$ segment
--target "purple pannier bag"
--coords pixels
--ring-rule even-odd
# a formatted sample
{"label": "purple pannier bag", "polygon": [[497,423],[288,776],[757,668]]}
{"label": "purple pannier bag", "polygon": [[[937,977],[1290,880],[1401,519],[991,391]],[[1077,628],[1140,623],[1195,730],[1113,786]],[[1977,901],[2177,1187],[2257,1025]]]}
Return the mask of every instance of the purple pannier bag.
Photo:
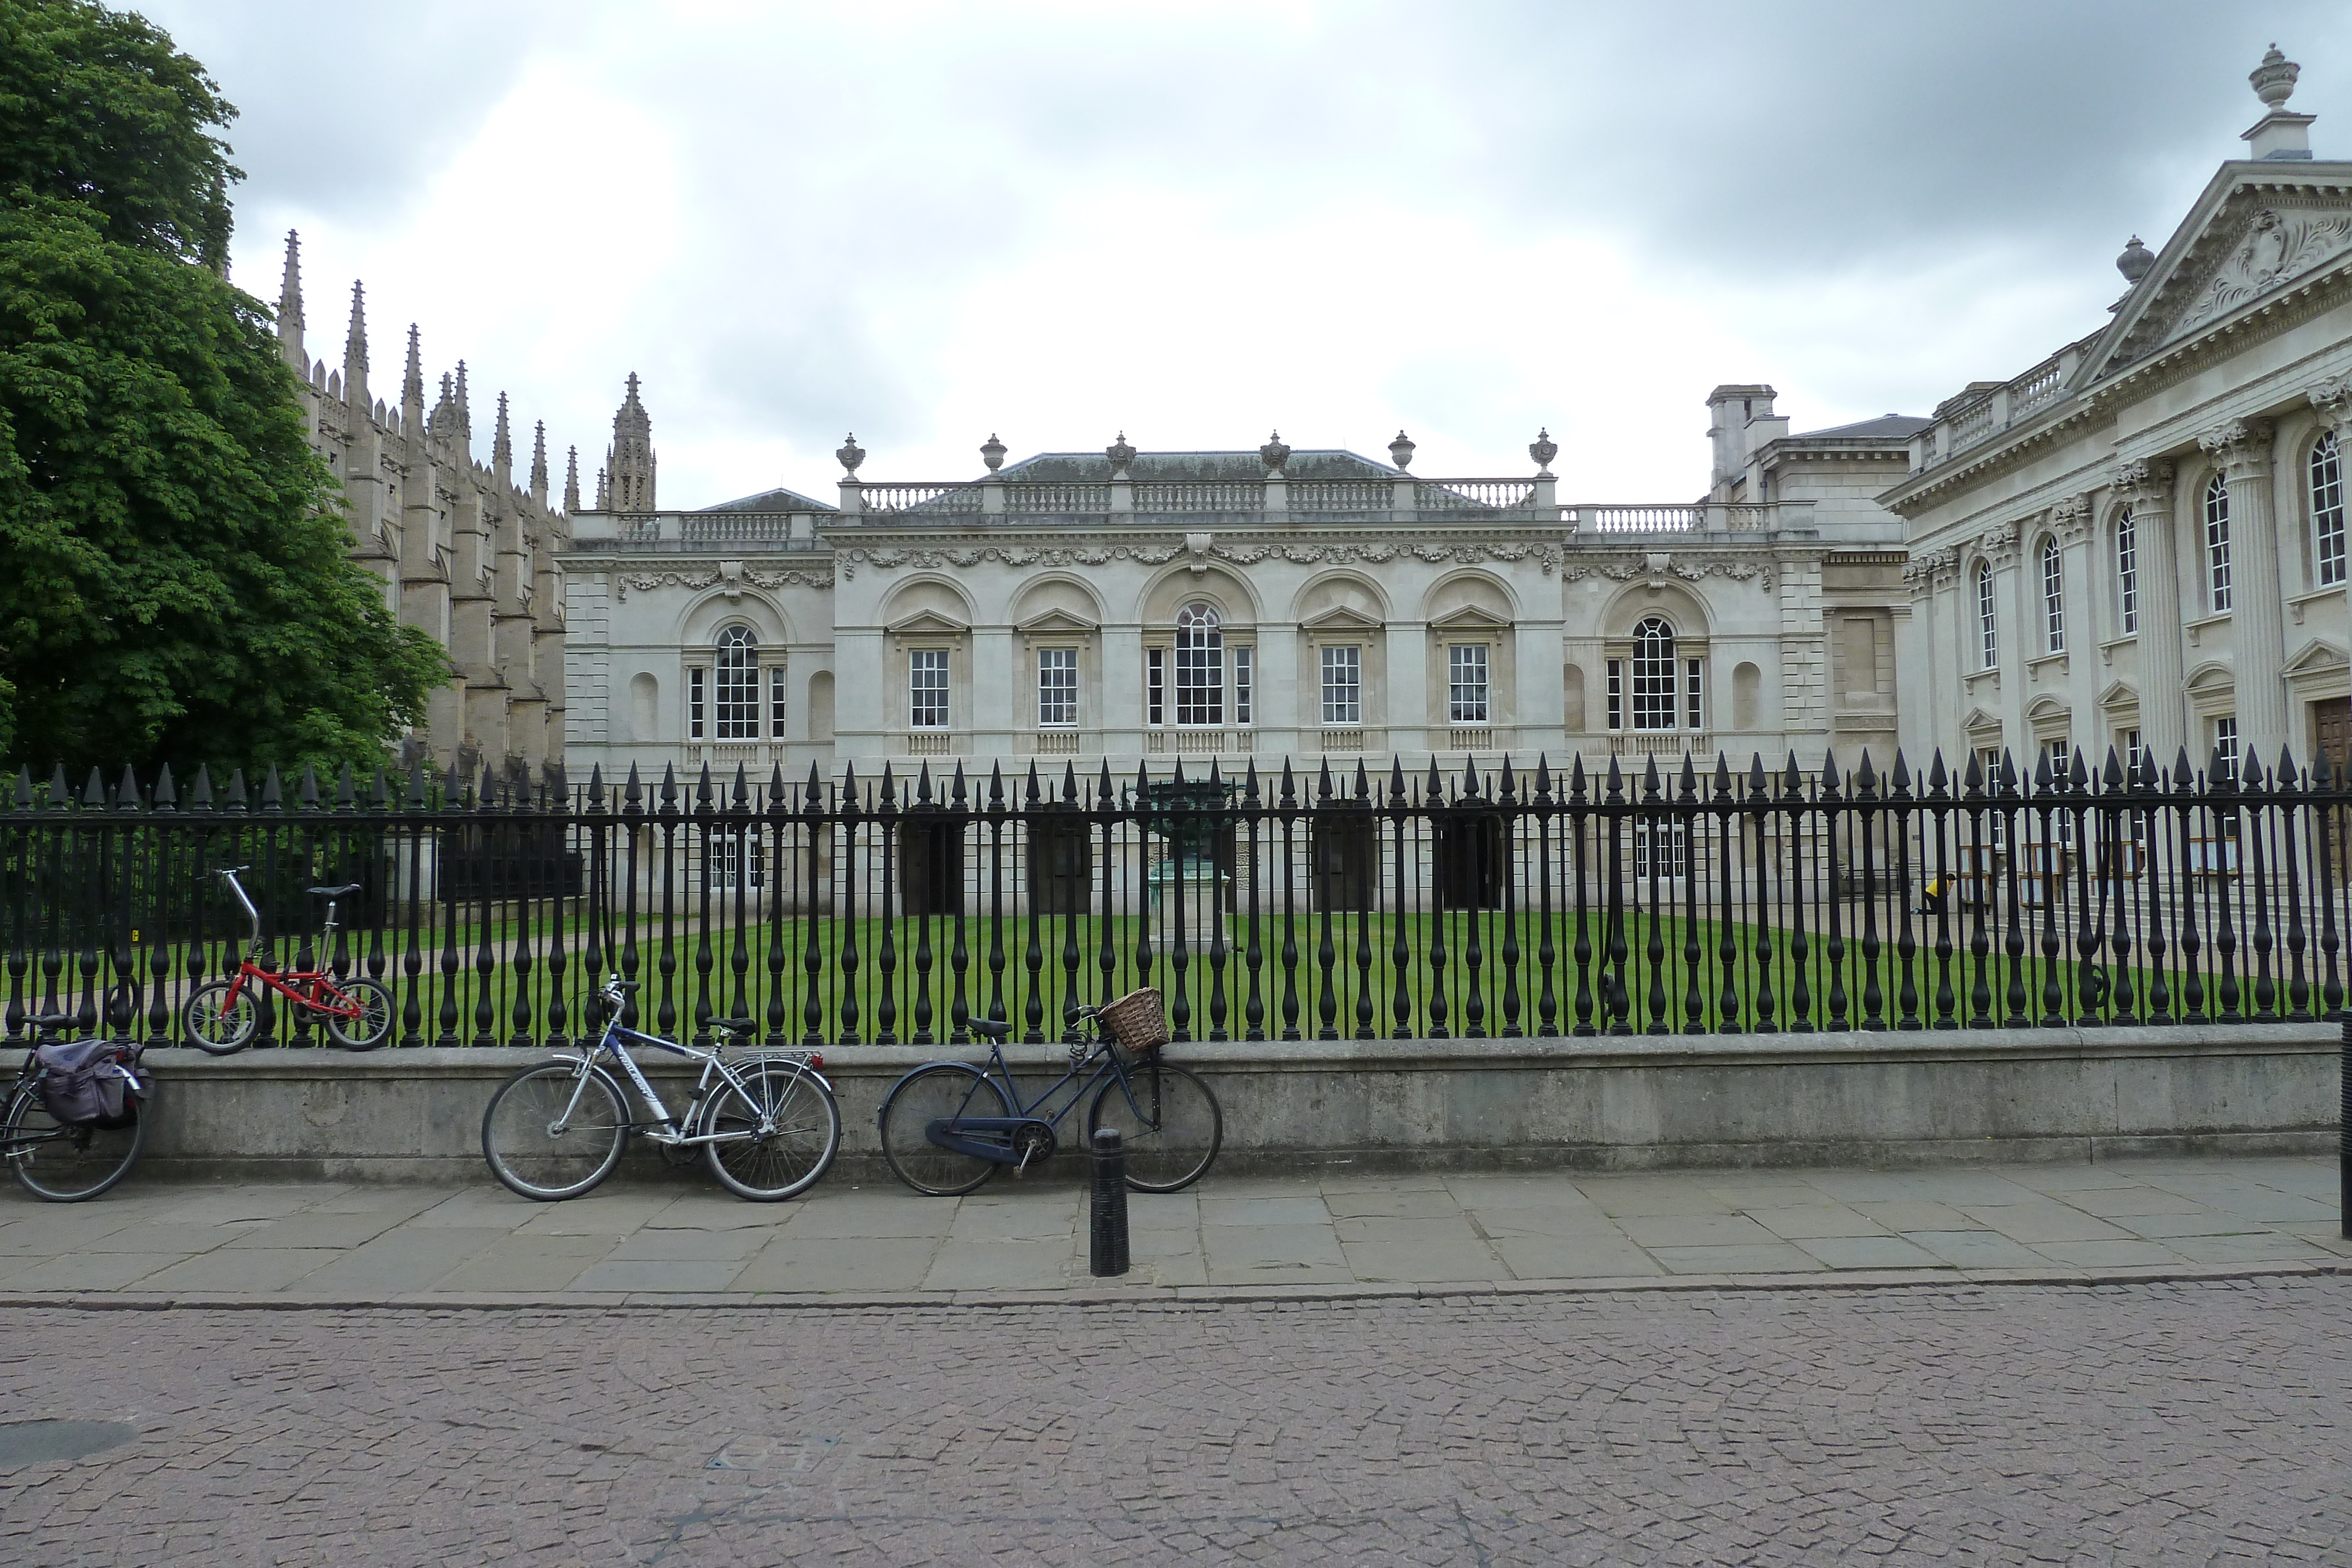
{"label": "purple pannier bag", "polygon": [[55,1120],[65,1124],[120,1127],[134,1121],[138,1111],[131,1099],[147,1097],[149,1085],[129,1063],[130,1050],[106,1039],[41,1044],[36,1052],[41,1069],[37,1084],[44,1106]]}

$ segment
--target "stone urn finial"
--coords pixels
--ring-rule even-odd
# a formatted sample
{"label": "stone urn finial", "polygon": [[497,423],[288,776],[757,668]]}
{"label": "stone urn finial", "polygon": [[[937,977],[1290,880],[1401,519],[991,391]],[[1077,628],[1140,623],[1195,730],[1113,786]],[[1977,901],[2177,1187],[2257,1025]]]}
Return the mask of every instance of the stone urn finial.
{"label": "stone urn finial", "polygon": [[995,434],[992,433],[988,440],[980,449],[988,471],[993,476],[999,471],[1008,450]]}
{"label": "stone urn finial", "polygon": [[1123,477],[1138,453],[1128,442],[1122,430],[1114,443],[1105,448],[1105,454],[1111,465],[1114,478]]}
{"label": "stone urn finial", "polygon": [[2116,260],[2116,267],[2131,286],[2136,287],[2156,265],[2156,255],[2146,247],[2139,236],[2135,235]]}
{"label": "stone urn finial", "polygon": [[1411,440],[1403,430],[1400,429],[1396,437],[1389,446],[1394,466],[1402,471],[1408,469],[1417,444]]}
{"label": "stone urn finial", "polygon": [[845,446],[838,449],[835,455],[851,478],[855,478],[856,470],[866,455],[866,452],[856,444],[853,433],[845,437]]}
{"label": "stone urn finial", "polygon": [[2299,74],[2299,64],[2287,60],[2273,42],[2258,66],[2250,75],[2249,80],[2257,95],[2270,111],[2276,112],[2282,110],[2294,91]]}
{"label": "stone urn finial", "polygon": [[1559,455],[1559,446],[1549,437],[1548,427],[1539,428],[1539,434],[1537,441],[1529,444],[1528,450],[1531,457],[1538,463],[1539,472],[1548,474],[1551,461]]}
{"label": "stone urn finial", "polygon": [[1272,434],[1268,443],[1259,448],[1258,453],[1270,475],[1280,475],[1293,449],[1282,442],[1277,430]]}

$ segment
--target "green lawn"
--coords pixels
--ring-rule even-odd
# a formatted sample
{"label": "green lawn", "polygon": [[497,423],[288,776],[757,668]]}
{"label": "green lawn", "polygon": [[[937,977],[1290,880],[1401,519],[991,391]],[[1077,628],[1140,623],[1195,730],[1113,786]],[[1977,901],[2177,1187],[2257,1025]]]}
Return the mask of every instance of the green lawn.
{"label": "green lawn", "polygon": [[[1664,915],[1626,914],[1612,929],[1604,913],[1510,914],[1270,915],[1228,917],[1229,946],[1184,948],[1134,917],[898,918],[843,918],[700,926],[643,921],[593,932],[579,918],[462,925],[404,930],[352,935],[351,970],[390,982],[402,1009],[396,1038],[476,1044],[576,1031],[592,982],[617,968],[641,979],[639,1027],[691,1033],[699,1017],[753,1016],[783,1040],[846,1043],[948,1039],[958,1012],[1006,1018],[1042,1039],[1061,1038],[1065,1010],[1150,983],[1166,991],[1179,1036],[1192,1038],[1431,1036],[1899,1027],[1907,1022],[2040,1022],[2106,1014],[2105,996],[2127,989],[2126,1014],[2145,1009],[2159,978],[2172,1014],[2291,1009],[2291,956],[2273,944],[2273,996],[2257,996],[2255,955],[2242,936],[2231,963],[2240,993],[2225,1005],[2221,959],[2209,932],[2192,971],[2171,950],[2163,967],[2084,968],[2068,932],[2052,955],[2042,929],[2024,929],[2013,956],[2007,926],[1983,931],[1980,956],[1966,917],[1950,921],[1952,953],[1938,959],[1934,919],[1911,919],[1912,954],[1900,951],[1898,913],[1881,900],[1870,937]],[[137,949],[142,1020],[168,1016],[194,979],[191,948]],[[77,955],[48,982],[37,960],[10,980],[11,996],[79,995],[85,978]],[[2305,944],[2305,1009],[2334,1005],[2319,986],[2319,956]],[[217,946],[202,959],[208,974],[225,961]]]}

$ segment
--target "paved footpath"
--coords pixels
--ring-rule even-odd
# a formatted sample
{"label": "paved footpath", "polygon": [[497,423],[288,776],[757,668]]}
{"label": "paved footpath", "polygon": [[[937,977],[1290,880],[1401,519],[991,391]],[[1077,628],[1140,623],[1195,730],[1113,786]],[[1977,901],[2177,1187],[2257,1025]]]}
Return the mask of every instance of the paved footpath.
{"label": "paved footpath", "polygon": [[[1116,1291],[1170,1299],[1230,1299],[1274,1288],[1339,1294],[1652,1283],[1681,1284],[1762,1275],[2074,1280],[2194,1274],[2257,1265],[2313,1271],[2345,1266],[2352,1247],[2339,1234],[2335,1163],[2318,1158],[2163,1160],[1899,1171],[1681,1172],[1631,1175],[1306,1176],[1291,1181],[1211,1176],[1188,1193],[1132,1200],[1134,1271]],[[696,1170],[552,1206],[523,1201],[498,1187],[127,1185],[90,1204],[53,1207],[0,1188],[0,1301],[75,1302],[92,1295],[140,1301],[361,1304],[415,1299],[612,1305],[690,1297],[903,1301],[992,1300],[1003,1291],[1096,1292],[1087,1269],[1086,1198],[1070,1161],[1061,1181],[1001,1179],[965,1199],[925,1198],[899,1187],[827,1181],[802,1202],[758,1206],[727,1197]]]}

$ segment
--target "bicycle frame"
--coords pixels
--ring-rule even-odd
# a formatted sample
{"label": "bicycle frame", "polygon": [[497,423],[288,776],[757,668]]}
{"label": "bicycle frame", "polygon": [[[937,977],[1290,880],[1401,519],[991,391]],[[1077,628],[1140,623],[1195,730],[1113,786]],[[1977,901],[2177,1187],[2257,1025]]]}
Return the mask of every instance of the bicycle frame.
{"label": "bicycle frame", "polygon": [[[629,1121],[628,1130],[641,1133],[655,1143],[681,1147],[751,1139],[778,1131],[764,1112],[761,1127],[736,1133],[691,1134],[688,1130],[717,1082],[742,1095],[747,1103],[756,1104],[742,1080],[719,1051],[661,1039],[621,1025],[616,1012],[602,1036],[585,1055],[559,1051],[555,1059],[579,1065],[572,1096],[551,1130],[563,1130],[576,1110],[589,1075],[608,1057],[619,1064],[624,1076],[656,1118],[648,1122]],[[703,1069],[682,1116],[674,1114],[625,1045],[627,1041],[700,1062]],[[813,1053],[767,1052],[764,1057],[791,1061],[812,1074],[830,1092],[832,1087],[821,1073],[822,1059]]]}
{"label": "bicycle frame", "polygon": [[[1108,1037],[1097,1039],[1096,1049],[1066,1069],[1061,1076],[1025,1103],[1004,1058],[1002,1040],[990,1040],[990,1064],[979,1071],[979,1079],[1000,1079],[1014,1108],[1013,1117],[972,1117],[962,1113],[971,1103],[970,1092],[956,1116],[946,1118],[941,1136],[953,1136],[956,1131],[1009,1131],[1011,1124],[1042,1120],[1058,1134],[1061,1122],[1108,1078],[1117,1081],[1130,1110],[1141,1120],[1150,1120],[1139,1104],[1124,1062]],[[1002,1164],[1026,1164],[1024,1157],[1011,1145],[1001,1148],[963,1138],[949,1147]],[[1051,1114],[1039,1116],[1040,1110],[1066,1086],[1076,1082],[1078,1085],[1067,1102]]]}
{"label": "bicycle frame", "polygon": [[[335,985],[331,972],[324,968],[280,972],[265,967],[261,960],[267,956],[259,911],[238,880],[238,869],[217,872],[247,915],[252,932],[248,947],[231,983],[229,997],[232,1001],[242,996],[247,979],[254,979],[266,988],[274,989],[297,1005],[316,1012],[341,1018],[357,1018],[362,1009]],[[335,929],[334,905],[329,903],[324,936],[331,939]],[[311,995],[304,996],[289,982],[308,982]]]}

